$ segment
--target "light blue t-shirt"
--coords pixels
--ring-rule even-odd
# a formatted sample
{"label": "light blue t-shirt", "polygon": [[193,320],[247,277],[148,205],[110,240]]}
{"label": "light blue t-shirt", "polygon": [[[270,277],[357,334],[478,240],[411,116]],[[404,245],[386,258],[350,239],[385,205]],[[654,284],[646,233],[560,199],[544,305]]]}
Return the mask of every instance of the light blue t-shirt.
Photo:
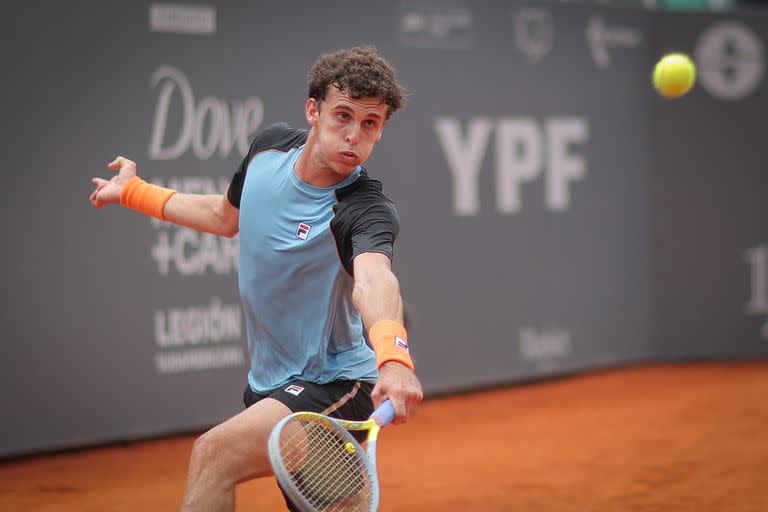
{"label": "light blue t-shirt", "polygon": [[323,384],[340,379],[375,381],[377,374],[375,354],[365,341],[361,317],[352,300],[352,259],[361,252],[383,252],[392,258],[392,245],[398,229],[397,214],[393,204],[382,194],[380,183],[369,178],[363,168],[358,166],[347,178],[333,187],[319,188],[301,181],[296,174],[294,166],[304,148],[307,132],[279,124],[266,129],[254,142],[249,153],[230,184],[229,201],[240,208],[240,243],[239,288],[242,297],[251,367],[248,377],[251,388],[258,393],[266,393],[296,379]]}

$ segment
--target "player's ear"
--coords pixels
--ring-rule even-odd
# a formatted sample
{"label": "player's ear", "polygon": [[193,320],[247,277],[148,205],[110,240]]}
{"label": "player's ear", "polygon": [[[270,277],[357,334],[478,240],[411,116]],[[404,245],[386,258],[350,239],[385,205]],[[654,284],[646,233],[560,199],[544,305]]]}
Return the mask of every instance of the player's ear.
{"label": "player's ear", "polygon": [[305,113],[307,121],[311,126],[317,126],[319,118],[319,102],[314,98],[308,98],[307,102],[305,106]]}

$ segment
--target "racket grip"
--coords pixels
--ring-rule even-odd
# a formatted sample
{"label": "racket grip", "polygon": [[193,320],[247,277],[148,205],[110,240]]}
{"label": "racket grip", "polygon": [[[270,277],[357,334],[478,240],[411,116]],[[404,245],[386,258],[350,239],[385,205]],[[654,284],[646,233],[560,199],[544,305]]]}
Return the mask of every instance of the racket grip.
{"label": "racket grip", "polygon": [[373,413],[371,416],[381,428],[387,425],[395,418],[395,410],[393,405],[390,400],[385,400]]}

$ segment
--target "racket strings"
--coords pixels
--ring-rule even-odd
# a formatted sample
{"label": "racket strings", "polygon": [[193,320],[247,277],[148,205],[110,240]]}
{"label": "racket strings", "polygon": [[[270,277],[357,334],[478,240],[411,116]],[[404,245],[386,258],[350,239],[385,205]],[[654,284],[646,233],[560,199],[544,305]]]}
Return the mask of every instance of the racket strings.
{"label": "racket strings", "polygon": [[346,511],[368,511],[371,504],[371,492],[367,469],[358,448],[353,449],[345,437],[319,422],[297,419],[283,429],[280,442],[283,461],[288,469],[294,485],[316,510],[325,512]]}
{"label": "racket strings", "polygon": [[[360,491],[367,490],[364,481],[364,469],[358,457],[344,450],[345,441],[323,427],[310,423],[305,426],[309,435],[295,434],[292,446],[299,448],[300,456],[297,461],[289,466],[296,468],[292,475],[299,490],[318,510],[357,510],[356,502],[367,502],[366,496],[360,496]],[[360,510],[368,510],[364,506]]]}
{"label": "racket strings", "polygon": [[365,488],[364,469],[359,457],[344,450],[345,440],[319,425],[308,422],[305,426],[307,436],[296,434],[298,443],[291,443],[300,448],[301,456],[298,462],[292,466],[298,468],[294,475],[302,491],[314,500],[316,505],[324,510],[349,510],[344,505],[353,500],[347,500]]}

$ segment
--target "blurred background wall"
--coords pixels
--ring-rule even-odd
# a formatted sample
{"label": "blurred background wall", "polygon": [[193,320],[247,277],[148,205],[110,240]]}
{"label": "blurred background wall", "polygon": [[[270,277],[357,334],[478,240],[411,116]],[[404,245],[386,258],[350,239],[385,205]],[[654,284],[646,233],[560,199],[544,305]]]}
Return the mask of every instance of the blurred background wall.
{"label": "blurred background wall", "polygon": [[[396,67],[411,93],[409,106],[394,116],[367,167],[399,206],[402,224],[394,267],[401,281],[417,368],[428,396],[638,362],[709,358],[751,358],[768,356],[768,157],[765,144],[768,80],[765,75],[768,14],[757,9],[734,9],[735,2],[618,2],[401,1],[371,5],[344,0],[265,5],[223,0],[197,4],[137,2],[42,2],[14,5],[4,20],[3,220],[6,235],[2,357],[0,363],[1,457],[205,428],[239,411],[248,361],[237,288],[238,240],[217,238],[155,221],[116,207],[94,210],[88,202],[92,176],[109,176],[105,165],[119,154],[135,159],[143,178],[187,192],[222,193],[257,131],[280,120],[302,127],[307,71],[319,53],[360,44],[374,44]],[[654,94],[649,81],[653,63],[670,50],[687,52],[698,62],[699,82],[686,97],[669,101]]]}

